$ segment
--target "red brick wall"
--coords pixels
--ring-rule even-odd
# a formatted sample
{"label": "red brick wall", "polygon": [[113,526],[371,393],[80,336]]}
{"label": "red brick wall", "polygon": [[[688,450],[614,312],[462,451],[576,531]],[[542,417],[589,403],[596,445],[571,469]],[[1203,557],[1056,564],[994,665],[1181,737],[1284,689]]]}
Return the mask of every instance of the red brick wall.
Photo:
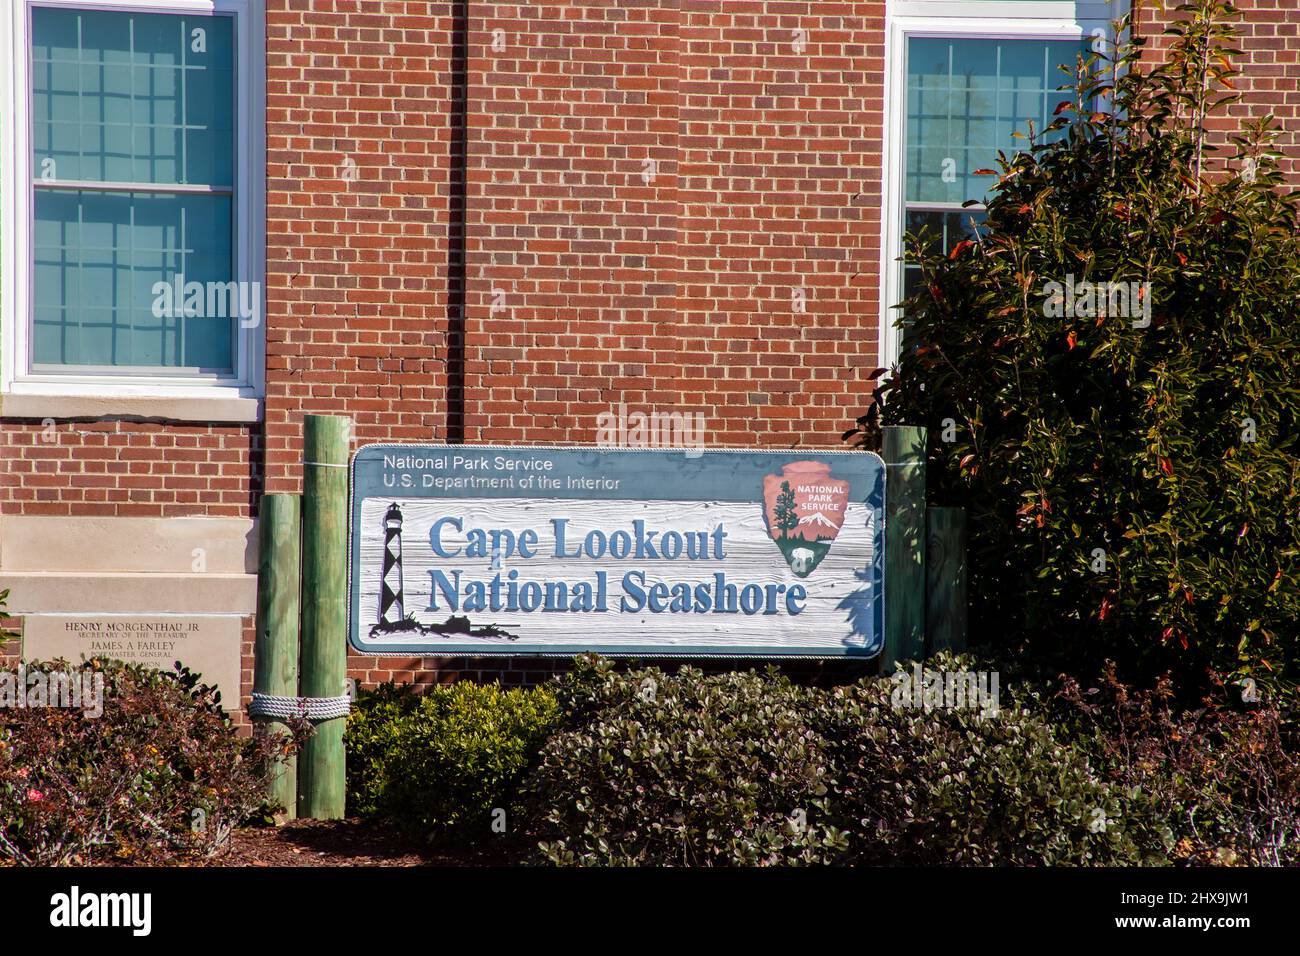
{"label": "red brick wall", "polygon": [[[884,2],[736,3],[724,2],[684,4],[680,192],[683,214],[678,251],[681,282],[677,321],[692,362],[680,371],[669,371],[676,348],[671,342],[659,352],[665,391],[681,388],[711,411],[717,430],[710,440],[728,445],[838,445],[840,433],[869,393],[868,377],[877,363],[880,209],[885,6]],[[805,312],[794,308],[801,289]]]}
{"label": "red brick wall", "polygon": [[0,424],[0,514],[141,517],[208,515],[220,517],[250,517],[260,491],[262,462],[260,429],[237,426],[183,426],[114,421],[40,421],[8,419]]}
{"label": "red brick wall", "polygon": [[267,491],[299,491],[302,416],[307,413],[346,414],[355,420],[357,441],[443,441],[447,438],[448,210],[452,189],[448,113],[453,91],[451,4],[429,0],[312,0],[267,0],[267,348],[266,448]]}
{"label": "red brick wall", "polygon": [[[466,438],[475,442],[594,442],[596,415],[623,400],[639,405],[699,403],[701,389],[665,391],[663,385],[683,378],[679,365],[698,362],[677,306],[678,179],[680,20],[678,2],[601,2],[568,4],[472,3],[470,46],[470,167]],[[503,48],[494,51],[494,31]]]}
{"label": "red brick wall", "polygon": [[20,663],[21,655],[21,638],[23,627],[23,620],[19,618],[0,618],[0,628],[13,636],[0,643],[0,668],[14,668]]}
{"label": "red brick wall", "polygon": [[835,445],[848,412],[860,403],[875,362],[884,3],[604,1],[584,3],[476,3],[472,5],[467,437],[471,440],[593,443],[597,416],[624,402],[632,409],[704,411],[708,442],[715,445]]}

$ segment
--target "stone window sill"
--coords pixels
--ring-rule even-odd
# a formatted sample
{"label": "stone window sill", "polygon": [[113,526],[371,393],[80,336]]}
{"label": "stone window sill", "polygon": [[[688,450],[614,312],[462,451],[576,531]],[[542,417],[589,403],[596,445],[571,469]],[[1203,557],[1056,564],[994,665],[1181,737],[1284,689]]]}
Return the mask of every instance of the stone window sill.
{"label": "stone window sill", "polygon": [[120,396],[17,393],[0,396],[0,418],[66,421],[71,420],[122,420],[196,424],[252,424],[262,421],[262,401],[256,398],[235,396]]}

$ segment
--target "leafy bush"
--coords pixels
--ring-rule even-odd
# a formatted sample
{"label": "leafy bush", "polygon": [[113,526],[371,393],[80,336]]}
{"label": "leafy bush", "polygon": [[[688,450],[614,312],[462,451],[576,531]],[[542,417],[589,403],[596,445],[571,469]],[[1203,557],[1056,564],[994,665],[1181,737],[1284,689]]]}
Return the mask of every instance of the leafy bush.
{"label": "leafy bush", "polygon": [[[1152,865],[1162,862],[1171,839],[1149,794],[1137,787],[1126,789],[1099,778],[1082,750],[1059,738],[1036,694],[1026,692],[1020,700],[1002,700],[995,716],[972,709],[929,709],[893,706],[894,681],[874,679],[831,691],[821,703],[817,724],[830,744],[837,776],[833,797],[839,825],[852,833],[848,861],[876,865]],[[944,656],[925,662],[928,669],[946,671],[984,670],[972,658]]]}
{"label": "leafy bush", "polygon": [[1180,712],[1166,686],[1144,694],[1110,679],[1103,687],[1084,690],[1069,678],[1045,680],[1018,662],[1006,667],[947,653],[926,662],[928,672],[1000,671],[997,712],[907,706],[891,679],[873,678],[830,690],[797,686],[774,670],[710,675],[688,666],[671,675],[657,668],[618,669],[610,660],[585,656],[550,688],[525,692],[461,683],[422,697],[387,684],[363,696],[349,723],[349,797],[353,812],[384,817],[422,833],[471,839],[489,834],[493,807],[520,814],[540,860],[560,865],[1144,865],[1296,862],[1300,834],[1300,778],[1294,721],[1274,711],[1238,712],[1222,705]]}
{"label": "leafy bush", "polygon": [[1121,683],[1111,665],[1096,686],[1084,690],[1076,680],[1066,678],[1058,695],[1058,724],[1089,756],[1105,778],[1126,789],[1140,788],[1150,795],[1177,841],[1170,851],[1176,861],[1189,864],[1291,866],[1300,864],[1300,758],[1297,754],[1298,735],[1295,723],[1273,709],[1261,706],[1242,711],[1226,705],[1224,694],[1206,700],[1200,708],[1180,711],[1171,706],[1175,693],[1166,678],[1149,691],[1138,691]]}
{"label": "leafy bush", "polygon": [[[1130,793],[1097,777],[1083,753],[1060,741],[1041,715],[1015,705],[984,719],[969,711],[909,710],[892,706],[893,682],[874,678],[831,691],[797,687],[778,674],[732,673],[709,676],[687,666],[671,677],[654,668],[619,673],[606,661],[583,661],[559,686],[567,723],[547,744],[529,786],[541,856],[552,863],[587,865],[763,865],[796,863],[1090,865],[1160,862],[1169,837],[1142,791]],[[927,666],[970,669],[971,660],[943,658]]]}
{"label": "leafy bush", "polygon": [[706,677],[696,668],[684,667],[673,677],[655,668],[618,672],[608,660],[584,658],[560,681],[558,695],[566,714],[566,724],[547,743],[530,784],[534,830],[546,861],[568,865],[752,865],[826,862],[842,851],[844,835],[826,824],[830,765],[824,742],[807,717],[809,693],[774,673],[730,673]]}
{"label": "leafy bush", "polygon": [[[231,828],[274,809],[265,805],[267,774],[273,762],[295,744],[294,737],[277,741],[260,732],[244,738],[221,709],[219,694],[183,667],[167,673],[143,666],[98,658],[76,667],[63,662],[27,665],[28,678],[34,670],[80,682],[82,675],[103,679],[102,713],[64,707],[6,707],[0,714],[0,858],[31,865],[107,862],[157,863],[210,857],[226,849]],[[12,672],[0,678],[13,681],[18,676]]]}
{"label": "leafy bush", "polygon": [[[349,813],[388,820],[403,830],[438,840],[469,843],[489,836],[497,819],[511,831],[518,812],[517,789],[559,714],[555,698],[547,688],[505,690],[496,684],[482,685],[462,680],[421,695],[387,684],[361,694],[349,718],[345,737]],[[506,812],[505,819],[493,815],[498,809]]]}
{"label": "leafy bush", "polygon": [[[981,642],[1025,634],[1067,668],[1096,668],[1110,656],[1143,681],[1171,668],[1184,687],[1210,667],[1268,685],[1295,683],[1300,657],[1295,621],[1300,620],[1300,390],[1293,372],[1300,364],[1300,246],[1295,195],[1285,193],[1271,117],[1247,125],[1224,160],[1214,160],[1207,127],[1231,99],[1234,9],[1222,0],[1199,0],[1185,7],[1162,62],[1147,68],[1138,57],[1141,41],[1121,51],[1117,61],[1082,65],[1075,102],[1030,141],[1030,149],[1003,159],[979,238],[943,251],[919,236],[909,252],[925,280],[902,308],[905,348],[893,375],[876,390],[877,403],[851,435],[872,442],[877,421],[928,425],[931,442],[928,474],[932,499],[968,506],[970,525],[972,627]],[[1087,298],[1081,283],[1146,283],[1124,315],[1120,295]],[[1080,292],[1072,309],[1065,289],[1071,278]]]}

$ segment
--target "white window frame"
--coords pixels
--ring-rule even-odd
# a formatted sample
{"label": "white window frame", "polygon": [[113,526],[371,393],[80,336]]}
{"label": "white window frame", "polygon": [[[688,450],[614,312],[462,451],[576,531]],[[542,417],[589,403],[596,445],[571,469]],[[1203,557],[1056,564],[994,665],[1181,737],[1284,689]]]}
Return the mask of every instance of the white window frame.
{"label": "white window frame", "polygon": [[[68,397],[201,399],[260,398],[264,393],[265,315],[265,27],[262,0],[7,0],[8,10],[0,14],[0,49],[12,53],[0,74],[0,243],[0,395]],[[92,371],[33,372],[29,366],[33,305],[34,192],[31,173],[32,36],[31,11],[35,6],[118,12],[234,16],[237,132],[234,193],[234,281],[255,282],[262,293],[257,324],[246,330],[236,318],[235,370],[232,376],[169,374],[96,374]]]}
{"label": "white window frame", "polygon": [[[992,0],[890,0],[886,27],[881,252],[879,366],[889,368],[899,359],[900,331],[895,326],[899,311],[894,307],[902,298],[904,273],[901,261],[905,231],[907,76],[907,50],[910,37],[977,39],[1086,40],[1098,28],[1106,30],[1129,8],[1125,0],[1083,0],[1076,2],[1057,0],[1033,3]],[[995,166],[996,156],[989,156],[989,167]]]}

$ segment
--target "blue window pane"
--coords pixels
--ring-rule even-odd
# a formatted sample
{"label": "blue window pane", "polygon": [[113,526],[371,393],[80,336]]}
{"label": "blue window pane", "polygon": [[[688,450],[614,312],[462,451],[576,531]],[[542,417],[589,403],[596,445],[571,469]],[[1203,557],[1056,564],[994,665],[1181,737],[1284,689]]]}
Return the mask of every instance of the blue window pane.
{"label": "blue window pane", "polygon": [[1073,65],[1086,46],[1080,41],[1059,41],[913,37],[908,42],[907,97],[906,201],[910,203],[960,203],[970,199],[985,201],[993,177],[974,175],[977,168],[995,168],[998,149],[1011,153],[1026,143],[1013,137],[1014,132],[1026,133],[1029,119],[1039,131],[1048,123],[1057,105],[1072,93],[1055,89],[1069,81],[1058,69],[1059,64]]}
{"label": "blue window pane", "polygon": [[[228,374],[233,370],[234,337],[238,314],[225,299],[208,294],[231,282],[231,201],[229,196],[151,193],[37,190],[35,209],[35,310],[33,360],[36,366],[71,365],[191,369]],[[187,291],[199,289],[197,314],[185,314]]]}
{"label": "blue window pane", "polygon": [[33,11],[33,137],[34,169],[46,170],[45,160],[54,160],[53,177],[64,180],[199,184],[226,187],[233,185],[235,73],[232,18],[221,16],[204,17],[35,7]]}
{"label": "blue window pane", "polygon": [[[233,205],[236,88],[233,18],[36,7],[32,9],[34,256],[33,362],[36,367],[89,366],[121,370],[233,372],[239,299],[227,297],[234,288]],[[69,190],[69,181],[156,184],[160,191]],[[166,191],[173,184],[214,186],[213,194]]]}

